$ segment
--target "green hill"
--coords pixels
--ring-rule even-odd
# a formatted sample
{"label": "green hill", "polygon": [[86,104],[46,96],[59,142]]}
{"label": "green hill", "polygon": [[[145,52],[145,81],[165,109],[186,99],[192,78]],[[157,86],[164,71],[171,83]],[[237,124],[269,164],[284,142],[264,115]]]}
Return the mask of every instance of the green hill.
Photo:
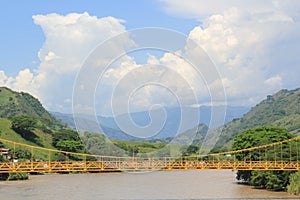
{"label": "green hill", "polygon": [[[24,138],[19,134],[14,131],[11,127],[11,121],[8,119],[0,118],[0,138],[13,141],[18,143],[22,143],[35,146],[41,146],[47,148],[54,148],[52,145],[52,135],[44,132],[38,129],[35,129],[34,132],[38,137],[39,139],[39,144],[34,143],[36,142],[29,141]],[[40,158],[47,158],[47,152],[40,151],[36,151],[35,153],[35,157]],[[14,149],[13,145],[8,143],[4,143],[5,148]],[[29,150],[24,148],[19,148],[21,147],[17,145],[16,147],[17,149],[21,149],[25,152],[29,152]]]}
{"label": "green hill", "polygon": [[45,110],[39,101],[39,100],[30,95],[30,94],[22,92],[19,93],[11,90],[5,87],[0,87],[0,117],[3,118],[9,118],[15,116],[24,114],[36,117],[48,118],[52,118],[50,114]]}
{"label": "green hill", "polygon": [[[21,92],[16,92],[8,88],[4,87],[0,87],[0,138],[35,146],[41,146],[47,148],[54,148],[52,142],[52,138],[56,133],[65,128],[67,128],[66,124],[55,118],[43,107],[39,100],[27,93]],[[24,118],[25,120],[27,115],[27,119],[31,118],[35,123],[25,135],[25,130],[20,129],[19,131],[13,128],[13,123],[19,116],[19,122],[24,124]],[[47,158],[47,152],[35,152],[35,156],[39,158]],[[19,153],[24,154],[30,154],[27,149],[17,147]],[[3,143],[6,148],[13,149],[12,145],[8,143]],[[28,156],[21,155],[18,157],[24,157],[28,158]],[[27,125],[22,124],[23,127]]]}
{"label": "green hill", "polygon": [[216,148],[219,148],[225,146],[230,146],[232,142],[235,135],[242,133],[247,129],[256,127],[257,126],[279,126],[287,129],[288,131],[297,134],[300,130],[300,88],[293,90],[281,90],[273,95],[268,95],[266,99],[261,102],[254,107],[246,114],[242,117],[234,120],[228,123],[222,127],[222,133],[217,143]]}
{"label": "green hill", "polygon": [[172,143],[181,144],[190,144],[194,145],[201,146],[202,143],[207,133],[208,129],[208,127],[204,124],[199,124],[198,126],[192,129],[190,129],[176,136],[175,138],[171,138]]}
{"label": "green hill", "polygon": [[0,87],[0,118],[5,118],[10,119],[13,117],[21,115],[26,115],[31,116],[36,118],[40,118],[47,122],[52,128],[59,128],[66,127],[66,124],[63,123],[52,116],[43,106],[38,99],[35,98],[31,95],[27,93],[21,92],[16,92],[8,88],[4,87]]}

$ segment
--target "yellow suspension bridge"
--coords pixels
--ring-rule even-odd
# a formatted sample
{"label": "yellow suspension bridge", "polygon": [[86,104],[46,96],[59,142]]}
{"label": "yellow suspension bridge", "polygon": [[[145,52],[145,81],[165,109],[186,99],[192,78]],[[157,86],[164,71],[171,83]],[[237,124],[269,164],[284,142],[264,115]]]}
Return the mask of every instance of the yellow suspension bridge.
{"label": "yellow suspension bridge", "polygon": [[[106,156],[69,152],[56,150],[24,144],[0,138],[0,142],[8,143],[13,149],[13,155],[17,147],[28,148],[31,152],[31,159],[23,162],[16,162],[10,161],[4,162],[0,162],[0,173],[21,172],[101,172],[124,171],[175,170],[204,170],[208,169],[219,170],[223,170],[227,169],[232,170],[299,170],[299,144],[300,136],[290,139],[265,145],[239,150],[205,155],[181,157],[146,158],[138,157],[128,157]],[[43,151],[48,157],[47,161],[33,159],[35,151]],[[61,153],[66,156],[64,161],[55,161],[53,158],[55,153]],[[70,159],[70,157],[76,157],[76,160]]]}

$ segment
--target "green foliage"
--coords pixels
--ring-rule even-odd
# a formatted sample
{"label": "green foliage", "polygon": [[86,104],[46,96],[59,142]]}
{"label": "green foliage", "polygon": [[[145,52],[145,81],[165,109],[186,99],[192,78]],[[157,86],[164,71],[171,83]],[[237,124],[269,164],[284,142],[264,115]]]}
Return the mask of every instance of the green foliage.
{"label": "green foliage", "polygon": [[22,173],[16,172],[18,173],[9,173],[8,181],[9,180],[27,180],[29,178],[28,173]]}
{"label": "green foliage", "polygon": [[57,148],[63,151],[74,152],[82,152],[82,151],[84,148],[84,146],[81,141],[67,140],[60,140],[56,145]]}
{"label": "green foliage", "polygon": [[[294,134],[288,133],[286,129],[278,127],[270,126],[260,126],[262,127],[258,127],[246,130],[243,134],[238,135],[234,138],[234,142],[231,149],[235,150],[244,149],[248,148],[262,145],[276,142],[281,141],[292,138]],[[237,159],[243,160],[245,157],[250,160],[250,158],[248,154],[241,153],[236,155]],[[263,154],[259,154],[259,152],[253,152],[251,155],[251,159],[253,160],[257,160],[261,159],[258,156]],[[273,149],[268,151],[272,156],[274,152],[274,150]],[[284,150],[289,147],[283,145],[283,150]],[[281,154],[277,153],[277,157]],[[270,157],[269,159],[275,159],[271,157]],[[280,151],[278,148],[278,152]]]}
{"label": "green foliage", "polygon": [[239,180],[240,180],[247,184],[250,182],[251,178],[252,171],[248,170],[238,170],[237,173],[236,179]]}
{"label": "green foliage", "polygon": [[200,148],[198,147],[200,146],[190,145],[186,148],[186,149],[183,154],[183,156],[189,156],[195,154],[197,154]]}
{"label": "green foliage", "polygon": [[129,153],[129,156],[134,156],[138,154],[139,152],[139,147],[137,146],[130,146],[127,148],[127,152]]}
{"label": "green foliage", "polygon": [[[132,144],[128,144],[128,141],[127,144],[125,142],[119,141],[120,142],[116,143],[117,147],[118,147],[124,150],[127,154],[127,155],[132,156],[136,155],[139,151],[139,147],[136,145]],[[144,147],[148,145],[143,144],[143,148]]]}
{"label": "green foliage", "polygon": [[26,134],[32,134],[32,132],[36,126],[37,124],[37,120],[33,117],[25,115],[20,115],[22,116],[17,116],[12,118],[12,129],[21,135],[25,138],[26,138]]}
{"label": "green foliage", "polygon": [[66,155],[62,153],[56,153],[54,157],[54,161],[58,161],[61,162],[66,161]]}
{"label": "green foliage", "polygon": [[[53,146],[60,150],[69,152],[86,153],[87,153],[87,151],[79,136],[79,135],[76,131],[69,129],[64,129],[54,133],[52,141]],[[77,160],[80,159],[76,156],[71,156],[70,154],[70,159],[73,160]],[[62,157],[59,153],[58,155],[58,159],[62,159]]]}
{"label": "green foliage", "polygon": [[15,155],[14,159],[25,159],[30,160],[32,156],[31,152],[27,149],[16,149],[16,152],[11,152],[11,155]]}
{"label": "green foliage", "polygon": [[[237,135],[232,146],[233,150],[238,150],[262,145],[276,142],[281,141],[292,138],[293,134],[290,133],[285,129],[279,127],[269,126],[263,126],[246,130],[243,134]],[[247,171],[239,170],[237,173],[237,179],[241,180],[254,186],[258,188],[268,189],[275,190],[285,190],[288,183],[290,172],[282,171]],[[262,154],[258,152],[254,151],[249,155],[249,152],[245,153],[236,154],[236,158],[239,160],[248,160],[246,159],[257,160],[264,159],[267,157],[268,160],[275,159],[280,159],[289,158],[289,156],[286,156],[280,153],[282,149],[276,149],[272,148],[267,150],[267,154],[260,157]],[[283,152],[289,152],[289,146],[285,145],[282,145]],[[274,150],[276,153],[277,157],[274,157]]]}
{"label": "green foliage", "polygon": [[[133,156],[138,157],[147,155],[155,157],[162,156],[170,156],[170,148],[163,148],[167,144],[160,142],[152,142],[130,141],[124,141],[118,140],[112,141],[106,140],[105,135],[95,133],[85,132],[80,135],[81,139],[83,143],[86,147],[88,152],[94,154],[99,155],[103,155],[126,156]],[[181,145],[177,147],[180,149]]]}
{"label": "green foliage", "polygon": [[[89,153],[97,155],[108,155],[107,152],[108,154],[110,149],[111,150],[110,146],[111,144],[106,141],[105,135],[101,134],[94,133],[88,132],[84,132],[84,133],[80,135],[82,141],[86,148]],[[118,155],[120,155],[119,153]]]}
{"label": "green foliage", "polygon": [[267,178],[266,189],[269,189],[277,191],[286,190],[286,188],[289,182],[289,177],[291,173],[294,173],[290,171],[267,171]]}
{"label": "green foliage", "polygon": [[172,140],[172,143],[181,144],[190,144],[194,146],[201,146],[204,139],[206,135],[209,127],[204,124],[199,124],[197,127],[190,129],[184,132],[179,134],[174,138],[166,138],[164,142],[166,143],[170,143]]}
{"label": "green foliage", "polygon": [[287,187],[287,191],[292,194],[299,195],[300,193],[300,171],[298,171],[298,172],[291,174],[289,178],[290,182],[290,183]]}
{"label": "green foliage", "polygon": [[[0,138],[1,138],[17,142],[35,146],[39,145],[45,147],[50,148],[54,148],[52,145],[52,139],[51,135],[45,133],[37,129],[34,130],[34,134],[37,136],[38,144],[34,141],[30,141],[24,138],[19,134],[14,131],[11,127],[11,121],[7,119],[0,118]],[[34,153],[35,158],[44,160],[48,158],[48,153],[44,151],[40,150],[35,150]],[[11,155],[13,155],[14,144],[8,144],[10,143],[3,142],[4,148],[8,148],[12,151]],[[16,147],[17,150],[23,151],[28,150],[26,151],[30,152],[32,151],[28,148],[21,148],[18,144]]]}
{"label": "green foliage", "polygon": [[[247,180],[251,182],[249,183],[257,188],[264,189],[265,189],[268,181],[267,178],[269,174],[268,172],[258,171],[249,171],[251,173],[249,173],[247,178],[249,179]],[[250,179],[251,177],[251,181]]]}
{"label": "green foliage", "polygon": [[17,116],[12,118],[12,129],[19,134],[25,139],[29,141],[31,141],[39,145],[41,145],[41,143],[40,139],[34,132],[35,128],[37,127],[37,123],[38,123],[37,119],[33,117],[25,115],[20,115],[22,116]]}
{"label": "green foliage", "polygon": [[0,118],[5,118],[10,119],[13,117],[22,115],[26,115],[31,116],[35,118],[47,119],[50,123],[47,125],[52,128],[50,129],[56,129],[56,130],[67,127],[66,126],[66,124],[65,124],[51,116],[49,112],[45,109],[39,101],[39,100],[30,95],[30,94],[22,92],[20,93],[11,90],[11,89],[4,87],[0,87]]}
{"label": "green foliage", "polygon": [[69,129],[64,129],[57,131],[54,135],[53,133],[53,138],[52,140],[53,146],[57,147],[57,143],[62,140],[67,140],[80,141],[80,138],[77,132],[73,130]]}
{"label": "green foliage", "polygon": [[278,191],[285,190],[287,185],[289,182],[289,177],[292,172],[288,171],[252,171],[251,176],[250,184],[256,187],[257,188],[264,189],[268,189]]}
{"label": "green foliage", "polygon": [[104,148],[106,144],[106,140],[105,135],[101,134],[86,132],[84,132],[81,137],[81,139],[83,143],[86,147],[88,150],[93,152],[93,150],[98,149],[102,149]]}
{"label": "green foliage", "polygon": [[259,126],[264,126],[268,125],[275,126],[279,126],[285,128],[290,132],[294,132],[295,133],[300,132],[300,88],[293,90],[282,90],[273,95],[269,95],[266,99],[261,102],[254,107],[246,114],[240,119],[236,119],[222,127],[222,133],[216,146],[217,147],[230,146],[235,136],[241,133],[250,128],[253,128]]}
{"label": "green foliage", "polygon": [[127,155],[131,156],[134,154],[135,156],[140,153],[142,154],[145,153],[150,153],[155,152],[160,149],[164,147],[167,144],[160,142],[150,142],[132,141],[113,141],[113,144],[117,146],[115,147],[122,149]]}
{"label": "green foliage", "polygon": [[166,157],[170,157],[171,155],[171,149],[170,145],[168,145],[161,149],[156,150],[158,151],[153,152],[153,156],[155,157],[159,157],[161,158]]}
{"label": "green foliage", "polygon": [[223,152],[227,152],[230,150],[225,146],[223,147],[218,148],[214,148],[209,152],[212,153],[218,153]]}
{"label": "green foliage", "polygon": [[5,162],[6,160],[3,155],[0,155],[0,162]]}

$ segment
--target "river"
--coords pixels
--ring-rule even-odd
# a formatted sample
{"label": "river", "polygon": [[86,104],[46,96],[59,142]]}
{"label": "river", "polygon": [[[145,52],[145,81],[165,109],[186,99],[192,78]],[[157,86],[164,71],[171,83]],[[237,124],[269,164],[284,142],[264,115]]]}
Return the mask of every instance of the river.
{"label": "river", "polygon": [[108,199],[219,199],[230,198],[241,199],[258,198],[263,199],[286,198],[297,198],[284,192],[274,192],[263,190],[254,189],[248,186],[237,184],[235,178],[235,173],[231,171],[216,171],[208,170],[206,171],[163,171],[144,173],[109,173],[87,174],[78,174],[64,175],[56,174],[50,175],[30,176],[30,180],[22,181],[0,182],[0,200],[85,200]]}

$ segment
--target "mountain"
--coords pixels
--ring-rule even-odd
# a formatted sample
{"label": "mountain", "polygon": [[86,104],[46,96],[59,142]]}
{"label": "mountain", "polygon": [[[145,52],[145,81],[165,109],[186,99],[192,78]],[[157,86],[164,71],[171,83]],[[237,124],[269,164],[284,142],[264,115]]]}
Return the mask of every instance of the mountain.
{"label": "mountain", "polygon": [[65,114],[58,112],[54,112],[50,111],[50,114],[57,119],[58,119],[65,123],[69,126],[73,128],[73,130],[76,126],[75,127],[75,122],[72,114]]}
{"label": "mountain", "polygon": [[200,125],[194,128],[188,130],[180,134],[173,139],[175,140],[172,140],[172,143],[179,144],[190,144],[194,145],[201,146],[204,139],[208,131],[208,126],[204,124],[200,124]]}
{"label": "mountain", "polygon": [[43,118],[41,119],[47,120],[54,126],[65,127],[66,125],[52,116],[43,106],[38,99],[27,93],[21,92],[16,92],[6,87],[0,87],[0,118],[5,118],[9,119],[15,116],[23,115],[27,115],[38,118]]}
{"label": "mountain", "polygon": [[[16,92],[8,88],[4,87],[0,87],[0,138],[35,146],[40,146],[48,148],[54,148],[52,142],[52,138],[55,133],[64,128],[68,128],[66,124],[55,118],[43,107],[39,100],[27,93],[21,92]],[[16,157],[26,158],[30,157],[30,150],[17,147]],[[35,155],[36,157],[46,159],[47,155],[42,152],[36,150]],[[12,149],[13,148],[12,144],[0,142],[0,145],[2,145],[6,148]]]}
{"label": "mountain", "polygon": [[16,92],[11,90],[11,89],[4,87],[0,87],[0,117],[3,118],[8,118],[19,115],[23,115],[24,114],[36,117],[49,118],[53,117],[43,108],[43,107],[39,100],[30,95],[30,94],[22,92]]}
{"label": "mountain", "polygon": [[[161,113],[161,110],[156,110],[137,112],[128,114],[124,114],[114,117],[106,117],[98,116],[96,121],[90,116],[82,115],[75,121],[81,125],[79,125],[80,129],[93,132],[104,132],[109,139],[120,140],[136,140],[139,138],[134,136],[134,134],[151,139],[174,137],[177,133],[183,133],[196,127],[200,124],[205,124],[211,127],[217,127],[223,125],[223,118],[222,113],[226,110],[225,122],[231,121],[233,118],[240,117],[249,110],[247,107],[236,107],[230,106],[226,107],[222,106],[202,106],[198,108],[165,108],[166,119]],[[75,129],[75,123],[72,114],[66,114],[55,112],[51,112],[52,115],[66,123]],[[145,132],[137,133],[135,126],[131,128],[130,123],[127,123],[128,117],[131,117],[132,121],[138,126],[145,127]],[[211,117],[211,112],[213,108],[216,119],[210,125]],[[156,130],[161,121],[164,121],[162,128],[157,132]],[[116,122],[117,121],[122,123],[123,127],[120,129]],[[120,131],[126,129],[127,133],[133,133],[133,136]],[[185,119],[181,121],[182,113],[185,113]],[[98,123],[101,124],[102,131],[99,128]],[[149,137],[149,133],[156,133]],[[147,126],[152,124],[154,126]]]}
{"label": "mountain", "polygon": [[[248,111],[249,111],[249,107],[237,106],[200,106],[199,108],[183,107],[184,108],[176,107],[170,107],[172,108],[165,107],[166,115],[170,118],[167,118],[165,125],[167,127],[166,130],[175,130],[174,126],[177,126],[180,121],[181,113],[198,113],[199,124],[205,124],[213,128],[219,127],[225,123],[232,121],[235,118],[240,117]],[[130,116],[135,123],[140,126],[145,126],[151,123],[151,119],[148,111],[142,111],[140,112],[136,112],[130,113]],[[111,128],[118,128],[117,124],[115,123],[115,119],[112,117],[106,117],[98,116],[98,120],[103,124]],[[213,123],[211,125],[211,116],[212,110],[213,108],[216,115]],[[116,117],[117,120],[122,121],[122,118],[126,118],[128,114],[123,114]],[[156,112],[159,110],[151,110],[151,115],[156,116]],[[195,126],[190,127],[187,123],[183,129],[187,130]],[[222,115],[224,111],[226,111],[225,120]]]}
{"label": "mountain", "polygon": [[34,117],[43,119],[45,121],[46,119],[50,125],[51,123],[53,127],[66,127],[66,124],[59,120],[58,120],[54,117],[46,110],[38,99],[27,93],[23,92],[16,92],[6,87],[0,87],[0,118],[4,118],[9,119],[16,116],[22,115],[26,115]]}
{"label": "mountain", "polygon": [[221,136],[218,141],[216,147],[230,146],[232,142],[235,135],[242,133],[247,129],[256,127],[257,126],[265,126],[270,125],[283,127],[288,129],[288,131],[295,133],[300,133],[300,88],[293,90],[281,90],[273,95],[269,95],[261,102],[254,107],[247,113],[243,117],[235,119],[222,127],[222,132]]}
{"label": "mountain", "polygon": [[[10,119],[0,118],[0,138],[1,138],[13,141],[30,145],[46,147],[47,148],[53,148],[52,143],[52,137],[49,133],[44,131],[39,128],[36,128],[33,132],[35,137],[34,140],[29,140],[25,138],[20,134],[15,131],[11,128],[12,125]],[[38,157],[43,156],[41,157],[47,158],[47,155],[42,152],[36,150],[35,154]],[[5,143],[4,142],[5,148],[13,149],[14,148],[12,144]],[[29,152],[31,151],[27,151],[25,152]],[[0,144],[2,143],[1,141]]]}

